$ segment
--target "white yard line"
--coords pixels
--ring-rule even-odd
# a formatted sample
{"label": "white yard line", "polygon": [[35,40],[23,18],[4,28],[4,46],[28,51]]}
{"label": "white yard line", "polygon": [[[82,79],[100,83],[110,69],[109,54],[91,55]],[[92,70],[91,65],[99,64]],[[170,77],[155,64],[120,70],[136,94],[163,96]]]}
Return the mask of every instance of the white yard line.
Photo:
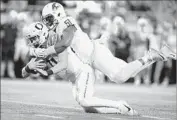
{"label": "white yard line", "polygon": [[65,119],[65,117],[55,116],[48,115],[42,114],[37,114],[34,116],[45,117],[50,118],[61,119]]}
{"label": "white yard line", "polygon": [[[20,104],[30,105],[43,106],[49,107],[60,108],[70,109],[77,110],[82,110],[82,108],[70,107],[61,106],[55,105],[44,104],[36,103],[27,102],[17,101],[5,100],[1,100],[1,102],[17,103]],[[154,119],[163,120],[169,120],[171,119],[158,117],[153,116],[143,115],[141,117]],[[64,117],[54,116],[47,115],[43,114],[36,114],[36,116],[47,117],[59,119],[64,119]],[[106,118],[113,119],[111,120],[116,120],[117,118],[117,120],[121,118],[108,117],[104,117]]]}
{"label": "white yard line", "polygon": [[116,118],[110,117],[104,117],[104,118],[112,120],[121,120],[121,118],[117,118],[116,116]]}
{"label": "white yard line", "polygon": [[143,115],[141,116],[145,118],[150,118],[160,120],[169,120],[171,119],[158,117],[153,116]]}

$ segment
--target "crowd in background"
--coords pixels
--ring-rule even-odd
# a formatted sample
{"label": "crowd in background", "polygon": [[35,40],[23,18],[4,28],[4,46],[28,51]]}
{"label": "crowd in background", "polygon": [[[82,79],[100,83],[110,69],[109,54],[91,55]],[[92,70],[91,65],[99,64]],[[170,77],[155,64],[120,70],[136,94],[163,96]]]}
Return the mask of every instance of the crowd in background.
{"label": "crowd in background", "polygon": [[[176,30],[177,24],[174,17],[177,12],[176,7],[174,7],[177,3],[172,1],[126,1],[59,1],[62,5],[66,8],[67,14],[75,18],[83,30],[83,31],[87,33],[91,39],[96,40],[102,36],[103,36],[100,42],[109,48],[114,56],[118,58],[122,59],[127,62],[130,62],[143,56],[150,48],[154,48],[159,50],[165,42],[176,52]],[[16,1],[3,0],[1,3],[1,23],[0,27],[1,35],[1,60],[1,77],[21,78],[21,70],[28,61],[29,62],[27,40],[26,42],[23,36],[23,27],[35,21],[40,21],[41,17],[41,11],[44,5],[49,2],[57,1],[57,0],[40,1],[38,0]],[[137,85],[142,84],[176,84],[176,60],[170,60],[166,62],[160,62],[154,63],[150,68],[146,69],[141,72],[134,78],[128,80],[128,82],[133,82]],[[99,82],[110,82],[110,80],[100,72],[96,70],[96,76]],[[60,79],[60,76],[53,76],[48,79]],[[32,76],[32,78],[36,78],[38,76]]]}

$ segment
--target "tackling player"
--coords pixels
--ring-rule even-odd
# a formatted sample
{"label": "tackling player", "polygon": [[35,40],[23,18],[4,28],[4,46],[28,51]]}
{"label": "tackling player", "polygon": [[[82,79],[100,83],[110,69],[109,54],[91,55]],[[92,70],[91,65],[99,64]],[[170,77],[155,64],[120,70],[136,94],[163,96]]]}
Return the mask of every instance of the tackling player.
{"label": "tackling player", "polygon": [[58,54],[62,52],[67,48],[70,47],[71,49],[80,60],[85,64],[87,64],[96,69],[102,72],[106,75],[113,81],[119,83],[125,82],[127,80],[131,77],[133,77],[140,71],[151,64],[156,61],[165,61],[169,58],[171,58],[176,59],[176,55],[169,47],[165,46],[160,50],[162,51],[157,51],[154,49],[150,49],[146,55],[139,59],[129,63],[127,63],[124,61],[113,56],[108,48],[103,45],[99,44],[99,42],[97,41],[90,40],[90,39],[86,33],[84,33],[74,19],[71,17],[66,16],[66,14],[62,5],[58,3],[54,2],[46,4],[42,11],[42,20],[45,25],[49,28],[49,30],[56,32],[57,36],[61,39],[54,45],[49,47],[45,50],[42,52],[37,53],[37,56],[47,57],[48,55],[53,54]]}

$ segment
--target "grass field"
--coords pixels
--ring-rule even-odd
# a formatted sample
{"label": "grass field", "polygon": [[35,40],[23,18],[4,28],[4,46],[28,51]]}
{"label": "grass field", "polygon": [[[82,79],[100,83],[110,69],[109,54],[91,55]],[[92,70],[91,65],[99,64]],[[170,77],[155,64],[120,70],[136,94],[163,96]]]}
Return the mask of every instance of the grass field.
{"label": "grass field", "polygon": [[142,115],[140,116],[129,116],[117,114],[103,114],[85,113],[79,105],[75,101],[72,95],[71,87],[70,83],[66,82],[52,81],[44,81],[40,80],[36,81],[30,80],[1,80],[1,120],[176,120],[176,86],[164,87],[166,86],[135,86],[131,84],[125,84],[121,85],[113,84],[95,84],[95,95],[100,97],[115,100],[125,100]]}

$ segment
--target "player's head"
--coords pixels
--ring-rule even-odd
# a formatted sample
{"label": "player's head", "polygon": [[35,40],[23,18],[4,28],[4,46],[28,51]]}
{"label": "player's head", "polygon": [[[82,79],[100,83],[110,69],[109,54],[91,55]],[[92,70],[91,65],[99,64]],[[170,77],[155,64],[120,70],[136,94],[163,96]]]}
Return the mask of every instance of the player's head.
{"label": "player's head", "polygon": [[125,21],[123,17],[119,16],[115,16],[113,19],[113,26],[114,30],[113,33],[119,35],[117,34],[121,34],[121,32],[125,27]]}
{"label": "player's head", "polygon": [[47,39],[48,35],[48,31],[47,27],[40,22],[36,22],[31,24],[30,25],[25,27],[24,30],[24,34],[25,38],[28,42],[29,44],[27,45],[31,46],[36,47],[34,48],[38,47],[44,43]]}
{"label": "player's head", "polygon": [[50,29],[51,29],[55,28],[58,23],[59,23],[60,19],[66,16],[66,14],[62,5],[58,3],[54,2],[50,3],[47,3],[49,4],[45,5],[42,11],[42,20],[45,25]]}
{"label": "player's head", "polygon": [[125,24],[125,20],[120,16],[115,16],[113,20],[113,24],[117,26],[124,26]]}
{"label": "player's head", "polygon": [[100,19],[100,23],[101,29],[102,31],[106,31],[109,30],[110,25],[111,23],[110,19],[107,17],[103,17]]}

